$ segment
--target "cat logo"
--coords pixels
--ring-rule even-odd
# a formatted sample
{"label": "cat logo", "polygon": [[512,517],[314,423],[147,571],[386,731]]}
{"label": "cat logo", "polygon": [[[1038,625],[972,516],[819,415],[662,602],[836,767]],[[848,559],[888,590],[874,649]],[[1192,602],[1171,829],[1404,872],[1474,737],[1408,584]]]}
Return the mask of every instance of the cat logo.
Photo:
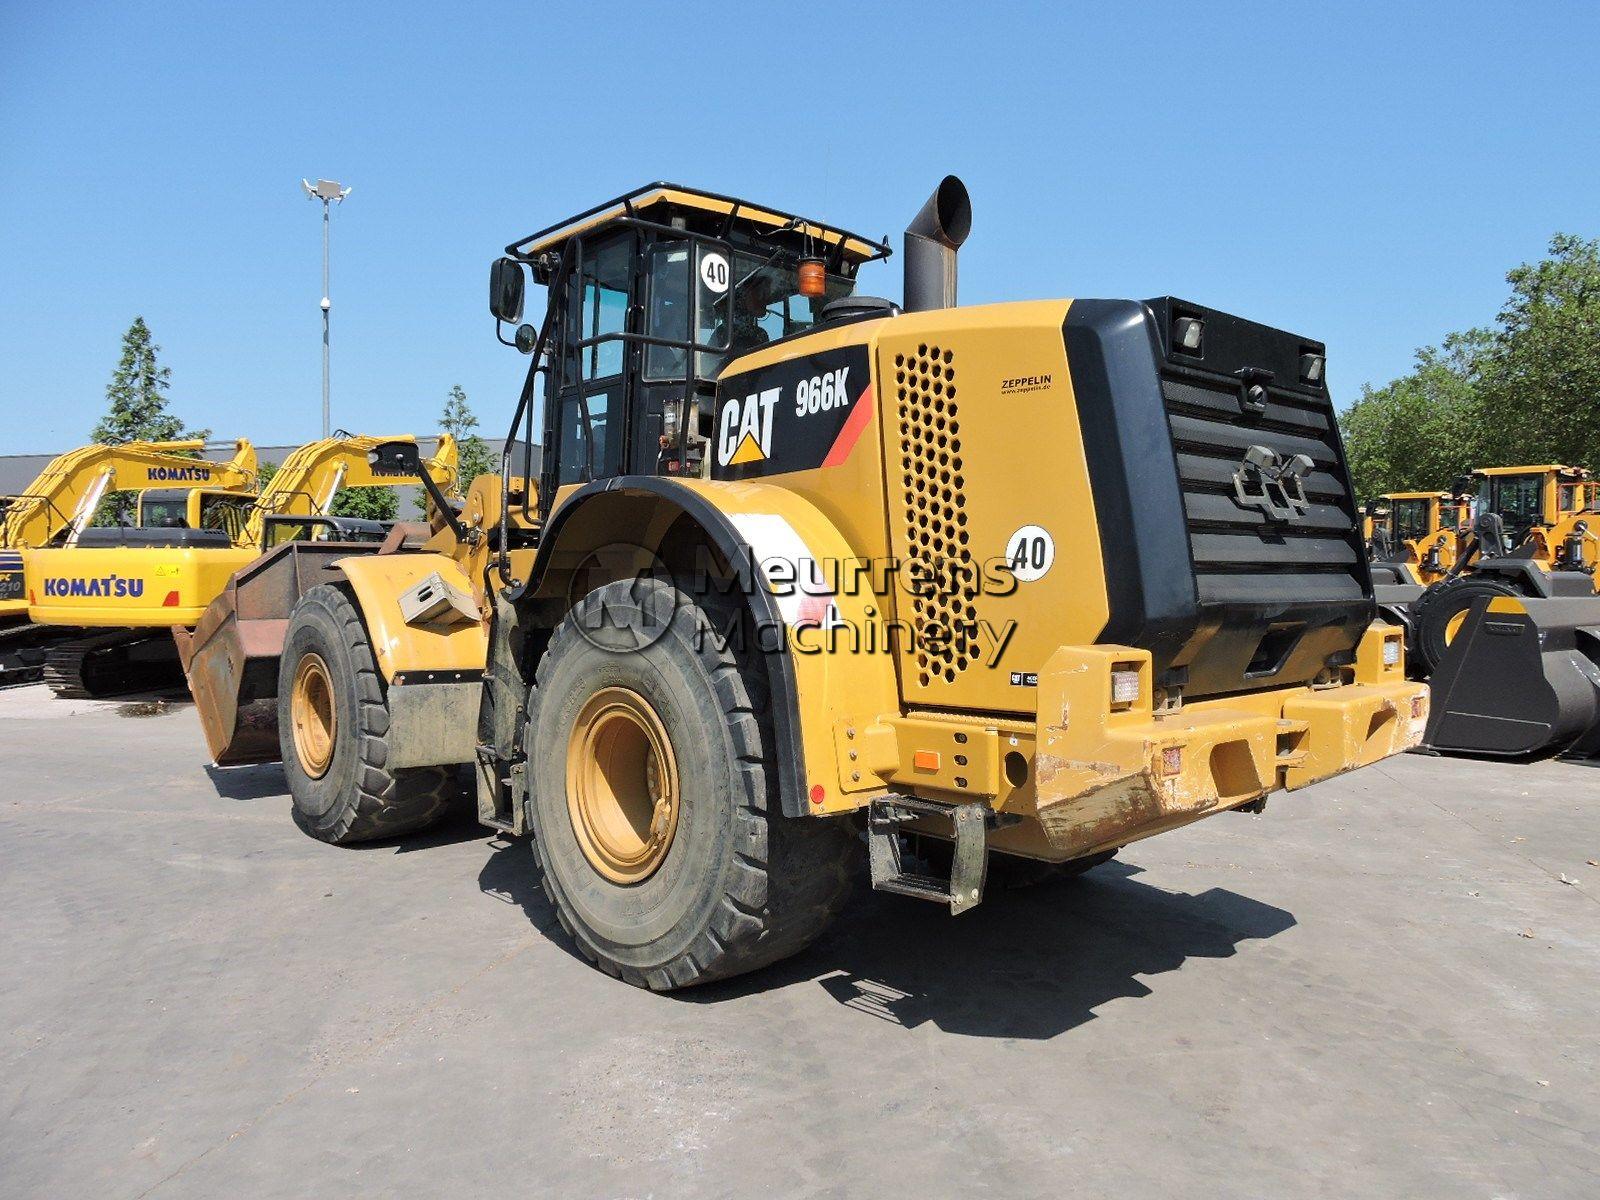
{"label": "cat logo", "polygon": [[742,398],[729,398],[720,415],[718,430],[718,462],[722,467],[766,461],[772,454],[773,413],[782,389],[772,388]]}

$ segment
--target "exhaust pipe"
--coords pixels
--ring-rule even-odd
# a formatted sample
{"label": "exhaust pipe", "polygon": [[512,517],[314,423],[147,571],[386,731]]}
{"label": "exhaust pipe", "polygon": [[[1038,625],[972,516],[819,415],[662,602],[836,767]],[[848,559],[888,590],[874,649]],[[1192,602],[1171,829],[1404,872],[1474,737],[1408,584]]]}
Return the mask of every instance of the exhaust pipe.
{"label": "exhaust pipe", "polygon": [[949,174],[943,179],[904,232],[904,311],[911,312],[955,307],[957,302],[957,254],[971,229],[971,205],[967,189],[959,178]]}

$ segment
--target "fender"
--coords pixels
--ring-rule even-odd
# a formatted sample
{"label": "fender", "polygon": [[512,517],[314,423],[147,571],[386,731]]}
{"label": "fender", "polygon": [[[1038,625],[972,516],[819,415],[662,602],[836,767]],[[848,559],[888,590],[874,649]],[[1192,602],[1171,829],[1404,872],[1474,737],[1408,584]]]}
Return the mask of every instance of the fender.
{"label": "fender", "polygon": [[366,623],[375,659],[387,684],[406,683],[406,675],[430,677],[442,673],[457,676],[452,682],[475,681],[481,677],[487,650],[487,631],[483,622],[407,624],[397,601],[401,594],[435,573],[464,591],[473,592],[472,583],[458,562],[441,553],[362,554],[340,559],[334,564],[350,583]]}
{"label": "fender", "polygon": [[[691,520],[733,569],[759,630],[790,630],[813,625],[830,605],[838,618],[860,630],[881,617],[881,600],[868,588],[834,594],[750,579],[750,568],[771,560],[799,566],[794,560],[849,562],[857,555],[835,525],[816,506],[788,488],[753,481],[731,482],[621,475],[578,489],[552,514],[520,600],[555,600],[563,567],[593,548],[594,535],[573,519],[581,514],[597,515],[608,499],[653,503],[663,510],[657,520],[623,527],[644,530],[639,541],[660,537],[680,516]],[[782,812],[788,817],[850,811],[864,804],[876,782],[863,771],[855,780],[839,756],[836,728],[852,716],[898,713],[898,690],[893,655],[791,651],[786,637],[783,651],[765,656],[771,676],[772,719]]]}

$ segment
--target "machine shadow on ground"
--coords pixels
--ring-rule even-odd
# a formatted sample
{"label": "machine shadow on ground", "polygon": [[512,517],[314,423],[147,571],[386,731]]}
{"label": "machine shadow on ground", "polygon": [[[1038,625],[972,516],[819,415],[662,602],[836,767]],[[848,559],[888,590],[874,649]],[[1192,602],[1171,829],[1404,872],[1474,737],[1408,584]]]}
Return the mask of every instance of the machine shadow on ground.
{"label": "machine shadow on ground", "polygon": [[[1074,881],[994,894],[975,910],[954,919],[936,905],[871,891],[863,880],[834,926],[806,953],[752,975],[675,993],[672,999],[692,1003],[724,1003],[779,988],[815,982],[844,1008],[907,1030],[930,1023],[944,1032],[979,1037],[1049,1039],[1092,1020],[1098,1007],[1112,1000],[1152,994],[1144,979],[1180,968],[1189,958],[1229,958],[1243,942],[1272,938],[1297,924],[1292,913],[1227,889],[1213,888],[1194,894],[1172,892],[1141,882],[1136,865],[1113,861]],[[478,878],[483,892],[522,907],[532,923],[581,959],[536,882],[525,841],[498,843]]]}

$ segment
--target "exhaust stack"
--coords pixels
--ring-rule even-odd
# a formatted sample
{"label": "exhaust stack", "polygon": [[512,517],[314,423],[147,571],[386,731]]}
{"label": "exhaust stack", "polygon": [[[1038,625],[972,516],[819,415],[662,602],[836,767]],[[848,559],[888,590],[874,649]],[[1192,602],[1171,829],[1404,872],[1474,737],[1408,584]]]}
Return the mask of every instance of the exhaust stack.
{"label": "exhaust stack", "polygon": [[971,206],[967,189],[959,178],[949,174],[943,179],[904,232],[904,311],[911,312],[955,307],[957,300],[957,255],[971,229]]}

